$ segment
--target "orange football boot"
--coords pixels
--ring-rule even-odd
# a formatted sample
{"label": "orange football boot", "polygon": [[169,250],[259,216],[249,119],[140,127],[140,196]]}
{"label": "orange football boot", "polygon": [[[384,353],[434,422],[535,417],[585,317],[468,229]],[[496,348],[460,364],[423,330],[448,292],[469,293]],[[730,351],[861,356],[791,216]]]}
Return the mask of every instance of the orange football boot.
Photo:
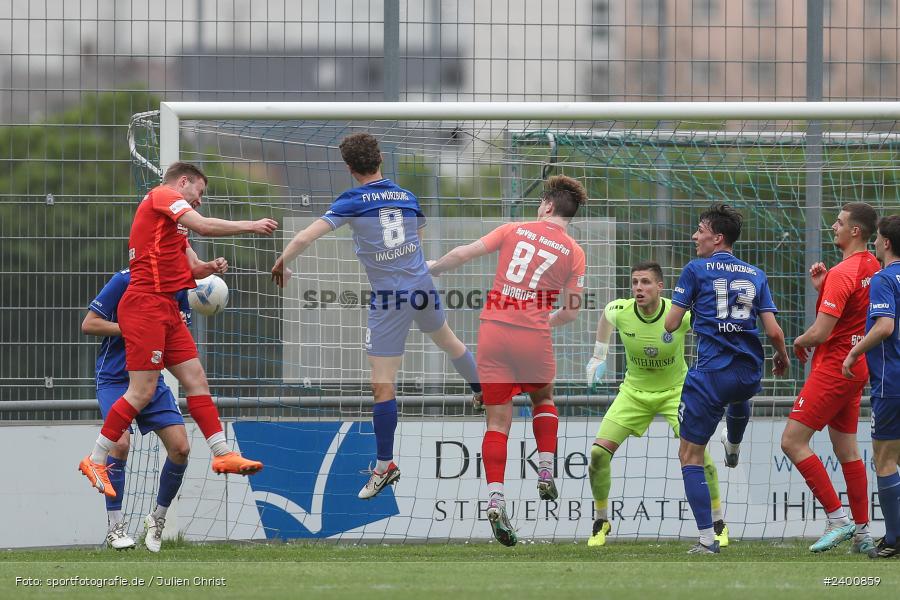
{"label": "orange football boot", "polygon": [[214,456],[212,462],[212,471],[218,474],[228,473],[244,475],[252,475],[263,469],[263,464],[260,462],[244,458],[237,452],[231,452],[220,456]]}
{"label": "orange football boot", "polygon": [[93,487],[103,494],[114,499],[117,495],[109,479],[106,465],[99,464],[91,462],[90,455],[83,458],[78,467],[79,471],[87,477]]}

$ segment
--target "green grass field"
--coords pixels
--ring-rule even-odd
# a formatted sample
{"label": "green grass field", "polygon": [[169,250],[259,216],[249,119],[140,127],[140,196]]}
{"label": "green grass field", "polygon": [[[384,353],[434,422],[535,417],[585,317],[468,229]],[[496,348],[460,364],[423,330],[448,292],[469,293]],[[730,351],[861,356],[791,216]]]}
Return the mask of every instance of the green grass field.
{"label": "green grass field", "polygon": [[[0,597],[38,598],[57,593],[69,598],[119,597],[139,593],[141,598],[188,597],[231,598],[450,598],[510,597],[523,598],[648,598],[655,593],[668,598],[789,598],[897,597],[900,581],[900,560],[874,561],[862,556],[846,554],[848,544],[824,554],[812,555],[806,549],[808,542],[734,542],[718,556],[686,556],[689,542],[613,542],[598,550],[579,544],[522,543],[513,549],[486,542],[452,545],[247,544],[243,545],[171,543],[157,556],[141,548],[123,552],[86,549],[0,552]],[[99,588],[72,584],[51,588],[51,578],[113,578],[119,576],[129,584]],[[827,577],[848,579],[857,585],[825,585]],[[193,581],[194,577],[224,578],[224,585]],[[16,577],[37,579],[42,585],[27,585]],[[134,579],[143,579],[143,589],[136,591]],[[186,580],[186,585],[176,585],[175,577]]]}

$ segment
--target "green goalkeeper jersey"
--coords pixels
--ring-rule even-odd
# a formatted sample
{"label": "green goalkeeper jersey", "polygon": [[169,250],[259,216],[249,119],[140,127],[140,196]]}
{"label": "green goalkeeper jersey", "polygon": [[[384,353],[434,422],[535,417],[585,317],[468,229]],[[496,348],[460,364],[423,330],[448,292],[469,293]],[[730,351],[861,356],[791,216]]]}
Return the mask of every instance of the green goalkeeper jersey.
{"label": "green goalkeeper jersey", "polygon": [[690,328],[690,313],[685,314],[681,327],[672,334],[667,333],[664,326],[665,318],[671,307],[671,300],[660,298],[660,306],[656,314],[648,317],[642,314],[634,298],[613,300],[604,308],[604,317],[618,330],[626,355],[626,373],[623,383],[639,390],[654,392],[666,390],[682,385],[686,376],[687,368],[685,357],[685,334]]}

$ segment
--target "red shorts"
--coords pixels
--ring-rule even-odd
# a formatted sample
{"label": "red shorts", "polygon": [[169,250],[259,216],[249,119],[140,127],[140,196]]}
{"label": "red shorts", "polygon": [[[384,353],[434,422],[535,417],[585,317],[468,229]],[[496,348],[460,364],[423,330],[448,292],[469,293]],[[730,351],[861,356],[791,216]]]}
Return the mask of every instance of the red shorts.
{"label": "red shorts", "polygon": [[483,402],[487,405],[498,405],[510,402],[513,396],[523,392],[537,391],[552,382],[557,372],[550,331],[518,327],[495,321],[482,320],[479,328],[477,353],[476,357],[478,373],[483,393]]}
{"label": "red shorts", "polygon": [[853,381],[842,377],[812,371],[796,400],[788,417],[820,432],[826,425],[839,432],[853,434],[857,432],[861,396],[866,381]]}
{"label": "red shorts", "polygon": [[197,348],[189,330],[181,318],[179,308],[173,294],[136,291],[128,287],[120,302],[118,308],[118,321],[125,341],[126,357],[126,367],[128,371],[144,371],[161,370],[166,367],[179,364],[198,356]]}

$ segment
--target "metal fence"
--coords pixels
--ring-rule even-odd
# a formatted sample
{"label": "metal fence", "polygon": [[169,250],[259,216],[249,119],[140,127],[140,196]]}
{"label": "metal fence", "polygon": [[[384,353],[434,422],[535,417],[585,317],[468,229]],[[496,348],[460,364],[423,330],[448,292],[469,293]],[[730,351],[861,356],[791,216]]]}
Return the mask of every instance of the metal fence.
{"label": "metal fence", "polygon": [[[95,341],[79,334],[87,304],[111,272],[124,266],[126,238],[136,196],[125,133],[130,114],[157,108],[160,100],[644,101],[649,100],[898,100],[899,7],[898,0],[639,0],[632,2],[612,0],[441,1],[205,0],[160,3],[108,0],[13,0],[0,9],[0,295],[0,401],[91,399]],[[817,248],[827,215],[807,221],[806,242]],[[75,410],[66,419],[88,415]]]}

